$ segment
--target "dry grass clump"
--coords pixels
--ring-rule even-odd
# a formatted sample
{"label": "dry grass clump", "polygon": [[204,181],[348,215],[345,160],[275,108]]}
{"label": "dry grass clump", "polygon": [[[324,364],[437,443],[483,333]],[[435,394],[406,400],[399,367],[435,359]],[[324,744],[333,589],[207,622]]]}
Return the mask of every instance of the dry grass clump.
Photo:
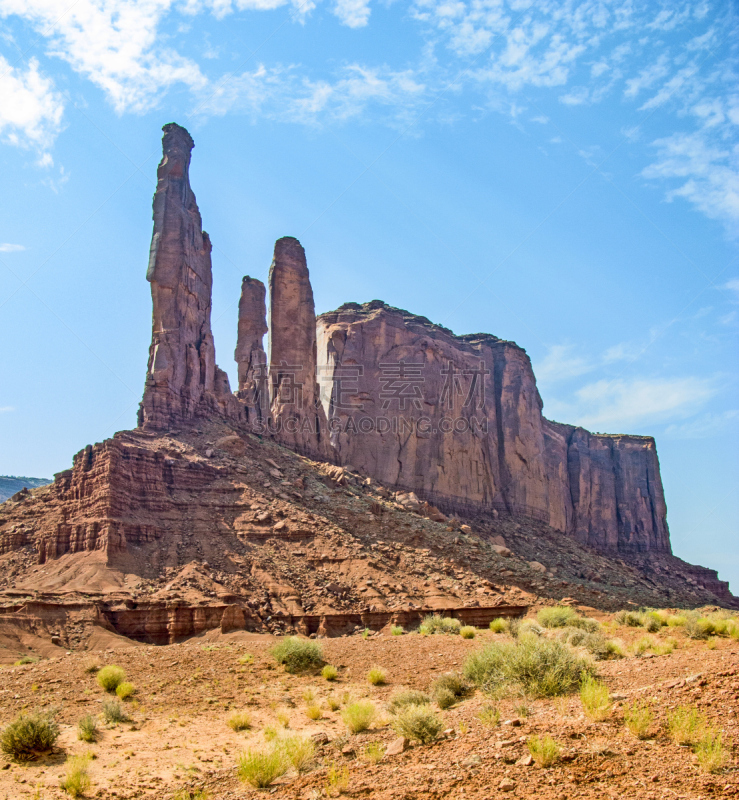
{"label": "dry grass clump", "polygon": [[327,774],[326,793],[329,796],[333,796],[338,793],[339,795],[348,787],[349,781],[349,770],[347,766],[339,767],[334,762],[330,767]]}
{"label": "dry grass clump", "polygon": [[393,727],[399,736],[425,744],[435,739],[444,728],[444,721],[427,706],[423,705],[413,705],[407,707],[396,716],[393,722]]}
{"label": "dry grass clump", "polygon": [[367,678],[370,684],[377,686],[384,685],[387,679],[386,674],[382,668],[378,667],[374,667],[367,673]]}
{"label": "dry grass clump", "polygon": [[537,622],[542,626],[546,628],[557,628],[572,625],[574,620],[578,618],[577,613],[571,608],[567,606],[556,606],[552,607],[542,608],[537,615]]}
{"label": "dry grass clump", "polygon": [[125,671],[119,667],[114,665],[110,665],[101,668],[97,673],[97,682],[106,692],[114,692],[120,684],[124,682],[126,677]]}
{"label": "dry grass clump", "polygon": [[522,692],[533,697],[547,697],[570,693],[579,686],[583,677],[592,671],[590,664],[567,645],[557,641],[528,635],[519,638],[516,642],[494,642],[468,657],[464,669],[465,677],[487,693],[498,693],[505,690]]}
{"label": "dry grass clump", "polygon": [[237,659],[238,663],[243,666],[250,665],[254,663],[254,656],[251,654],[245,654]]}
{"label": "dry grass clump", "polygon": [[230,715],[227,721],[227,725],[233,730],[237,732],[250,729],[251,727],[251,720],[247,711],[236,711]]}
{"label": "dry grass clump", "polygon": [[645,739],[649,737],[654,719],[652,710],[648,703],[644,702],[635,702],[631,705],[626,707],[624,711],[624,721],[626,726],[630,733],[640,739]]}
{"label": "dry grass clump", "polygon": [[327,706],[330,711],[335,711],[339,709],[341,705],[341,701],[337,698],[332,695],[327,697],[325,702]]}
{"label": "dry grass clump", "polygon": [[460,628],[460,636],[464,639],[471,639],[475,638],[476,634],[476,630],[474,626],[467,625]]}
{"label": "dry grass clump", "polygon": [[386,749],[385,745],[379,742],[369,742],[362,752],[361,757],[370,763],[375,764],[381,761],[384,756]]}
{"label": "dry grass clump", "polygon": [[175,792],[171,800],[210,800],[210,793],[206,788],[192,789],[182,788]]}
{"label": "dry grass clump", "polygon": [[687,636],[692,639],[706,639],[715,632],[715,627],[713,621],[705,617],[689,616],[684,626]]}
{"label": "dry grass clump", "polygon": [[443,617],[437,614],[432,615],[427,615],[423,620],[419,628],[419,632],[424,635],[441,634],[459,634],[462,626],[458,619]]}
{"label": "dry grass clump", "polygon": [[374,720],[377,714],[377,709],[373,702],[369,700],[359,700],[345,706],[341,713],[342,718],[347,728],[352,734],[356,734],[368,729]]}
{"label": "dry grass clump", "polygon": [[650,636],[643,636],[632,645],[632,652],[636,655],[640,655],[646,652],[650,652],[656,655],[666,655],[673,652],[677,642],[671,637],[663,641]]}
{"label": "dry grass clump", "polygon": [[527,743],[528,749],[536,764],[543,768],[548,768],[554,765],[558,761],[560,753],[560,748],[557,742],[549,735],[540,736],[532,736]]}
{"label": "dry grass clump", "polygon": [[597,660],[604,660],[614,658],[620,658],[624,656],[623,648],[619,642],[607,639],[601,632],[591,632],[579,627],[568,626],[557,631],[557,639],[574,647],[583,647]]}
{"label": "dry grass clump", "polygon": [[286,736],[278,742],[278,746],[287,761],[299,774],[308,771],[313,764],[315,757],[315,744],[310,737],[297,735]]}
{"label": "dry grass clump", "polygon": [[444,709],[448,708],[455,704],[459,699],[469,693],[470,687],[462,675],[455,673],[445,673],[435,680],[431,686],[430,691],[439,708]]}
{"label": "dry grass clump", "polygon": [[396,714],[410,706],[427,705],[431,703],[431,697],[427,694],[421,691],[412,689],[402,689],[394,693],[387,705],[388,711],[392,714]]}
{"label": "dry grass clump", "polygon": [[316,642],[294,636],[284,639],[272,648],[271,653],[277,662],[285,667],[286,671],[290,673],[302,672],[320,667],[323,663],[323,655],[321,646]]}
{"label": "dry grass clump", "polygon": [[91,758],[89,754],[70,757],[67,761],[65,767],[65,775],[60,784],[62,790],[74,798],[82,797],[86,791],[91,787],[91,781],[88,771],[89,765]]}
{"label": "dry grass clump", "polygon": [[494,727],[498,725],[500,721],[500,710],[490,705],[486,705],[481,708],[476,717],[486,726]]}
{"label": "dry grass clump", "polygon": [[323,668],[321,672],[322,677],[327,681],[335,681],[338,677],[338,672],[337,668],[332,665],[326,664]]}
{"label": "dry grass clump", "polygon": [[506,621],[502,618],[499,617],[492,620],[489,625],[489,629],[494,633],[502,633],[506,631],[508,627]]}
{"label": "dry grass clump", "polygon": [[730,754],[723,744],[722,734],[711,728],[707,728],[694,746],[694,752],[701,768],[710,773],[714,773],[718,772],[725,767],[730,758]]}
{"label": "dry grass clump", "polygon": [[403,635],[404,631],[404,629],[400,626],[392,625],[390,631],[392,636],[398,636]]}
{"label": "dry grass clump", "polygon": [[93,656],[86,658],[83,664],[83,668],[86,673],[91,674],[95,674],[100,670],[101,666],[98,659]]}
{"label": "dry grass clump", "polygon": [[53,711],[38,711],[27,715],[21,714],[0,732],[0,750],[18,762],[35,760],[41,754],[52,750],[60,732],[55,716]]}
{"label": "dry grass clump", "polygon": [[97,722],[94,716],[88,714],[81,718],[78,723],[78,739],[90,743],[95,742],[99,736],[99,731]]}
{"label": "dry grass clump", "polygon": [[132,696],[136,691],[134,684],[125,681],[118,684],[115,690],[117,697],[122,700],[125,700]]}
{"label": "dry grass clump", "polygon": [[118,700],[104,701],[102,711],[105,722],[109,724],[115,724],[128,721],[128,717],[123,707]]}
{"label": "dry grass clump", "polygon": [[311,704],[306,707],[306,716],[311,720],[315,721],[322,718],[322,712],[320,708],[317,704]]}
{"label": "dry grass clump", "polygon": [[22,666],[30,664],[34,664],[38,662],[40,658],[28,655],[24,655],[14,663],[14,666]]}
{"label": "dry grass clump", "polygon": [[237,772],[239,779],[248,783],[255,788],[263,789],[269,787],[273,781],[285,774],[288,769],[288,763],[283,750],[278,746],[274,745],[264,750],[250,749],[241,754],[238,761]]}
{"label": "dry grass clump", "polygon": [[704,716],[695,707],[689,706],[680,706],[668,715],[668,731],[670,736],[677,745],[693,745],[698,742],[706,726],[706,721]]}
{"label": "dry grass clump", "polygon": [[612,706],[610,700],[609,692],[606,685],[598,681],[591,675],[586,675],[581,683],[580,696],[585,713],[592,721],[603,721],[610,715]]}

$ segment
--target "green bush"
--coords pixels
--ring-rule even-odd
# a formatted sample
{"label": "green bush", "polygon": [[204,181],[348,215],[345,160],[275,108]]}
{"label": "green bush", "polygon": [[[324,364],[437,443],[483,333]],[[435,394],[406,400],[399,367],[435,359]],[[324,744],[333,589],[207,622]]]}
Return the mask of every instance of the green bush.
{"label": "green bush", "polygon": [[643,626],[648,632],[653,633],[658,632],[662,627],[664,623],[660,615],[656,612],[649,612],[644,615]]}
{"label": "green bush", "polygon": [[289,767],[289,762],[278,743],[265,750],[247,750],[239,756],[237,772],[240,779],[247,782],[252,786],[260,789],[269,787],[273,781],[285,774]]}
{"label": "green bush", "polygon": [[293,673],[316,669],[323,664],[323,655],[321,645],[315,642],[294,637],[288,637],[273,647],[271,653],[278,663],[284,665],[287,672]]}
{"label": "green bush", "polygon": [[560,748],[557,742],[549,734],[542,737],[536,736],[531,737],[527,743],[528,748],[531,755],[538,766],[545,768],[552,766],[559,760]]}
{"label": "green bush", "polygon": [[540,625],[546,628],[558,628],[573,624],[573,620],[578,618],[577,613],[571,608],[567,606],[544,607],[537,613],[537,620]]}
{"label": "green bush", "polygon": [[711,728],[707,728],[694,746],[694,751],[699,764],[702,769],[710,773],[714,773],[718,772],[726,766],[730,759],[730,754],[723,744],[722,734]]}
{"label": "green bush", "polygon": [[281,749],[286,759],[293,767],[296,771],[300,773],[308,771],[314,762],[315,756],[315,744],[310,737],[298,735],[286,736],[278,742],[278,748]]}
{"label": "green bush", "polygon": [[546,697],[566,694],[578,688],[583,677],[591,672],[591,668],[587,662],[568,646],[560,642],[528,635],[520,638],[515,642],[494,642],[468,657],[464,670],[465,677],[485,691],[491,693],[507,690],[518,690],[532,696]]}
{"label": "green bush", "polygon": [[334,666],[326,664],[323,668],[321,672],[322,677],[327,681],[335,681],[338,677],[338,670]]}
{"label": "green bush", "polygon": [[342,718],[347,728],[352,734],[356,734],[368,729],[376,717],[377,711],[375,704],[368,700],[359,700],[347,705],[341,712]]}
{"label": "green bush", "polygon": [[87,790],[91,785],[91,780],[88,773],[88,769],[91,758],[89,755],[80,755],[69,758],[66,763],[65,776],[61,782],[61,789],[74,798],[82,797]]}
{"label": "green bush", "polygon": [[570,626],[583,630],[589,633],[597,633],[601,631],[601,625],[597,620],[590,618],[577,616],[569,622]]}
{"label": "green bush", "polygon": [[412,689],[404,689],[396,692],[391,698],[387,706],[388,710],[391,714],[396,714],[409,706],[428,705],[431,701],[431,697],[427,694],[421,691]]}
{"label": "green bush", "polygon": [[404,629],[400,626],[393,625],[392,627],[391,625],[391,635],[395,636],[399,636],[404,634]]}
{"label": "green bush", "polygon": [[367,678],[370,684],[377,686],[384,685],[387,679],[386,674],[382,668],[378,667],[374,667],[367,673]]}
{"label": "green bush", "polygon": [[117,686],[115,692],[118,698],[122,700],[126,700],[136,692],[135,686],[132,683],[124,681]]}
{"label": "green bush", "polygon": [[0,734],[0,750],[17,761],[29,761],[52,749],[59,735],[60,731],[55,719],[55,712],[35,712],[26,715],[22,714],[4,728]]}
{"label": "green bush", "polygon": [[580,691],[580,696],[585,713],[592,721],[604,721],[610,714],[612,705],[610,701],[609,691],[606,685],[598,681],[592,675],[586,675],[583,679]]}
{"label": "green bush", "polygon": [[694,639],[707,639],[710,635],[714,633],[714,623],[709,619],[690,616],[687,620],[685,626],[685,631],[689,638]]}
{"label": "green bush", "polygon": [[447,689],[442,688],[434,693],[434,698],[439,708],[443,710],[448,709],[456,703],[458,698],[454,693]]}
{"label": "green bush", "polygon": [[644,620],[644,615],[638,612],[622,610],[616,614],[614,618],[618,625],[629,627],[641,627]]}
{"label": "green bush", "polygon": [[477,714],[478,719],[484,724],[488,726],[494,727],[498,725],[500,720],[500,710],[490,705],[484,705]]}
{"label": "green bush", "polygon": [[114,692],[120,684],[124,682],[126,677],[125,671],[120,667],[113,665],[109,665],[100,669],[97,674],[97,682],[106,692]]}
{"label": "green bush", "polygon": [[99,735],[99,730],[95,717],[91,715],[86,715],[79,720],[78,725],[78,738],[83,741],[90,743],[92,743],[96,741]]}
{"label": "green bush", "polygon": [[393,721],[393,728],[399,736],[425,744],[435,739],[444,728],[444,721],[427,706],[411,705],[399,713]]}
{"label": "green bush", "polygon": [[427,615],[423,620],[419,628],[419,632],[426,635],[437,634],[459,634],[462,626],[459,620],[453,618],[443,617],[437,614]]}
{"label": "green bush", "polygon": [[698,742],[706,728],[706,719],[697,708],[689,706],[680,706],[668,715],[668,732],[675,743],[679,745],[693,745]]}
{"label": "green bush", "polygon": [[507,631],[507,625],[506,621],[502,618],[499,617],[492,620],[489,625],[490,630],[494,633],[501,633]]}
{"label": "green bush", "polygon": [[229,716],[227,723],[230,728],[236,732],[246,730],[251,728],[251,720],[248,712],[242,711],[236,711]]}
{"label": "green bush", "polygon": [[476,634],[476,627],[467,625],[462,627],[459,632],[461,637],[464,639],[471,639],[475,638]]}
{"label": "green bush", "polygon": [[645,739],[649,737],[650,732],[654,719],[651,708],[647,702],[635,702],[624,709],[624,721],[627,728],[631,733],[639,739]]}
{"label": "green bush", "polygon": [[623,651],[617,643],[607,639],[601,632],[589,632],[585,629],[578,627],[565,627],[556,632],[558,640],[575,647],[583,647],[594,656],[595,660],[603,660],[611,658],[618,658],[623,656]]}
{"label": "green bush", "polygon": [[469,693],[470,687],[468,683],[460,673],[445,673],[435,680],[430,687],[430,692],[441,709],[445,709],[456,703],[458,699]]}

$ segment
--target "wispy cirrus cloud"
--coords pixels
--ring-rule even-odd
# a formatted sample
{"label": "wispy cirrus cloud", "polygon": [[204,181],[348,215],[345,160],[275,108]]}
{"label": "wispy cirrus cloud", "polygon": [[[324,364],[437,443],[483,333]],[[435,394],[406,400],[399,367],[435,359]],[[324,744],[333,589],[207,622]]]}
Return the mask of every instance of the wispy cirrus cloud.
{"label": "wispy cirrus cloud", "polygon": [[26,249],[24,245],[8,243],[0,243],[0,252],[6,253],[23,251]]}

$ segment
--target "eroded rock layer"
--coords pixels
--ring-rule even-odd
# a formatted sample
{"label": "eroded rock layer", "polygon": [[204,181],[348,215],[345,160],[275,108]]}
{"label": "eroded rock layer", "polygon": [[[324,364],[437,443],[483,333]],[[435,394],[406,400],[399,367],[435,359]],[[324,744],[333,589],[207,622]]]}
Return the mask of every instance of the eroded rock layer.
{"label": "eroded rock layer", "polygon": [[341,461],[385,483],[411,490],[441,508],[466,513],[485,510],[535,518],[597,549],[612,552],[670,552],[666,510],[654,440],[650,437],[594,435],[582,429],[545,420],[529,357],[521,347],[487,334],[459,336],[422,318],[375,301],[363,305],[347,304],[318,318],[318,364],[332,444]]}

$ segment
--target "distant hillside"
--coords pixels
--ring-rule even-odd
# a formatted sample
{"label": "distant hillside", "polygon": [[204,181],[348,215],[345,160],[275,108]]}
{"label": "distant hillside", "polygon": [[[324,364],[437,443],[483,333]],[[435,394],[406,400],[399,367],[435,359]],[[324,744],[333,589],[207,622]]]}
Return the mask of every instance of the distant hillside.
{"label": "distant hillside", "polygon": [[14,476],[0,476],[0,502],[3,502],[24,487],[33,488],[39,487],[51,483],[51,479]]}

